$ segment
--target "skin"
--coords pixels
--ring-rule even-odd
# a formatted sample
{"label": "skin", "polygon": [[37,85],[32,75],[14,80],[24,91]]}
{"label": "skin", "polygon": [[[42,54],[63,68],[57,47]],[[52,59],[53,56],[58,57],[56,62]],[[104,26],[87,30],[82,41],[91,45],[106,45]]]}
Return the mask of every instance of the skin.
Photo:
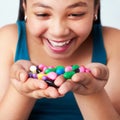
{"label": "skin", "polygon": [[[31,61],[20,60],[14,63],[14,59],[16,48],[18,34],[16,24],[8,25],[0,29],[0,53],[1,57],[0,64],[2,72],[0,72],[0,119],[15,120],[27,120],[36,100],[44,97],[49,98],[56,98],[64,96],[67,92],[71,91],[74,93],[76,100],[85,120],[120,120],[120,108],[119,104],[120,100],[119,95],[120,88],[119,87],[119,80],[120,62],[119,64],[120,55],[118,54],[120,41],[120,31],[115,29],[103,27],[103,34],[104,42],[107,54],[107,66],[99,63],[91,63],[92,51],[92,38],[91,34],[92,26],[94,20],[97,13],[98,6],[94,7],[94,0],[68,0],[65,4],[63,0],[28,0],[26,4],[22,3],[27,17],[26,24],[27,40],[30,57]],[[44,81],[36,80],[29,78],[27,74],[29,70],[29,67],[33,64],[37,65],[41,63],[49,66],[51,64],[55,66],[60,65],[66,66],[71,64],[75,64],[84,65],[90,69],[92,73],[78,73],[73,76],[71,80],[65,81],[62,75],[55,80],[55,84],[60,87],[57,89],[53,87],[48,86]],[[57,44],[59,47],[54,46],[50,44]],[[64,47],[63,44],[67,44]]]}

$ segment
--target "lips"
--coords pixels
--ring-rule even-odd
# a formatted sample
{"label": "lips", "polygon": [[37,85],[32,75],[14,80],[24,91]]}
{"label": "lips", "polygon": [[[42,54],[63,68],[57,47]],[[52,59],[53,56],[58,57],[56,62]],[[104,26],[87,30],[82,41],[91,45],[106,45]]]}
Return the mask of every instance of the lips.
{"label": "lips", "polygon": [[50,49],[54,52],[57,53],[61,53],[66,51],[70,46],[73,40],[74,39],[64,40],[59,41],[61,40],[53,40],[47,39],[47,44]]}
{"label": "lips", "polygon": [[54,47],[61,47],[65,46],[69,44],[71,40],[66,41],[62,42],[59,42],[48,40],[50,44]]}

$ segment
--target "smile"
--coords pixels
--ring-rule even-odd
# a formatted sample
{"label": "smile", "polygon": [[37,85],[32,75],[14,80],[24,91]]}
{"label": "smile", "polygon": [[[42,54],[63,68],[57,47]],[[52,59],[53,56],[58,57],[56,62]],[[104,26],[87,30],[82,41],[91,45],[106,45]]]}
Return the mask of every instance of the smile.
{"label": "smile", "polygon": [[64,41],[58,41],[60,42],[56,41],[48,40],[49,43],[54,47],[62,47],[68,45],[71,41],[72,40],[68,40],[63,42]]}

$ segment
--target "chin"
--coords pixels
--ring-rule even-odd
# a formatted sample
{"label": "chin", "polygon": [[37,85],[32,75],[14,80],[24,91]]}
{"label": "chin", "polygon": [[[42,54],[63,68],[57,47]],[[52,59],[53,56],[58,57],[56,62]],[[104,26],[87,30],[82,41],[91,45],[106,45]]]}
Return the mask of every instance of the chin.
{"label": "chin", "polygon": [[50,57],[57,60],[62,60],[70,58],[71,55],[65,54],[66,55],[62,54],[57,55],[59,54],[54,55],[56,54],[52,55],[54,54],[49,54]]}

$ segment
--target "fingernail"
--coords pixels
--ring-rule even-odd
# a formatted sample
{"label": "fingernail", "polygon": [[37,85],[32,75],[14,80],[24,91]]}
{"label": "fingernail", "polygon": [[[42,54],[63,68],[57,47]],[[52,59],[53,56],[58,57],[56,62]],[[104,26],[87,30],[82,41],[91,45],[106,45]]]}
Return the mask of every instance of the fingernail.
{"label": "fingernail", "polygon": [[20,73],[20,81],[23,81],[24,83],[26,76],[25,78],[25,74],[24,73]]}

